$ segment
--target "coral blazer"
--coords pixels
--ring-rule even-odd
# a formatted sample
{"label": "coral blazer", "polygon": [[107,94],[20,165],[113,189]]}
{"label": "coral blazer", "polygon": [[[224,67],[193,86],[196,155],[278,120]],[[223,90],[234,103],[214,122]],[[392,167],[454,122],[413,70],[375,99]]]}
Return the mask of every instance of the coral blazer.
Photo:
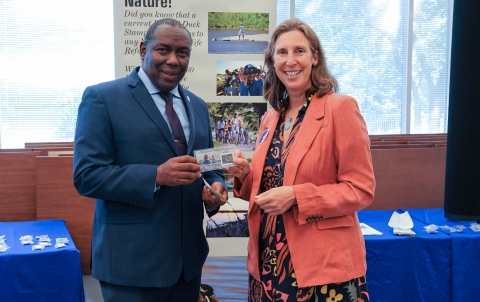
{"label": "coral blazer", "polygon": [[[356,212],[368,206],[374,198],[375,182],[370,150],[370,144],[366,126],[355,99],[332,92],[321,98],[315,96],[312,100],[297,134],[289,155],[284,172],[284,186],[292,186],[298,203],[283,214],[284,223],[292,261],[299,287],[305,287],[347,281],[366,274],[366,256],[364,240]],[[264,116],[261,123],[255,151],[252,160],[252,169],[242,184],[235,178],[234,195],[249,201],[248,220],[250,235],[248,246],[247,269],[253,277],[260,281],[259,248],[260,209],[254,202],[254,197],[260,193],[260,183],[265,160],[280,114],[274,110],[269,110]],[[262,135],[268,131],[262,142]]]}

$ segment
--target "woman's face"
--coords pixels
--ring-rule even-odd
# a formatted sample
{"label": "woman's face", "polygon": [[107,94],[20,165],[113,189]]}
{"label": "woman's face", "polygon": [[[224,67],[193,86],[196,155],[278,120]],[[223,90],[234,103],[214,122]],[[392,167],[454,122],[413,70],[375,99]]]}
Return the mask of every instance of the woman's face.
{"label": "woman's face", "polygon": [[309,42],[303,33],[297,30],[294,30],[280,34],[275,43],[274,53],[273,58],[275,71],[280,80],[285,85],[287,92],[291,95],[300,94],[304,93],[311,86],[310,77],[312,69],[312,65],[316,65],[318,62],[318,52],[312,53]]}

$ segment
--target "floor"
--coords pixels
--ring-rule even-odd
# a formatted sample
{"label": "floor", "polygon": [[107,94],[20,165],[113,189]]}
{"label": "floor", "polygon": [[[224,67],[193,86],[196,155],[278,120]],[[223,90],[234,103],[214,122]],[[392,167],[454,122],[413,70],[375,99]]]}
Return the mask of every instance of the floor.
{"label": "floor", "polygon": [[91,275],[84,275],[83,278],[84,288],[85,298],[85,302],[103,302],[103,300],[98,280],[94,279]]}
{"label": "floor", "polygon": [[[202,282],[211,285],[214,289],[214,294],[218,297],[220,302],[232,302],[247,301],[247,292],[248,276],[245,265],[245,257],[208,257],[203,270]],[[84,275],[83,278],[85,297],[86,298],[85,302],[103,302],[99,282],[90,275]]]}

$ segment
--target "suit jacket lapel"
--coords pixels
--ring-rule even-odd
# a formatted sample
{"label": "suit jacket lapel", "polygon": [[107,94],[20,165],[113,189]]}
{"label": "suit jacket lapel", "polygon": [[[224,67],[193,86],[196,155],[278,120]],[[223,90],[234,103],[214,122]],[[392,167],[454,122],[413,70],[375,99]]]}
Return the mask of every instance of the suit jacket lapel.
{"label": "suit jacket lapel", "polygon": [[329,94],[321,98],[316,97],[312,98],[311,102],[300,127],[289,155],[284,172],[284,185],[293,185],[298,168],[301,161],[309,149],[322,127],[326,125],[324,121],[325,111],[325,104]]}
{"label": "suit jacket lapel", "polygon": [[132,71],[128,77],[128,83],[132,89],[132,95],[159,129],[172,149],[179,155],[172,135],[169,128],[167,123],[163,117],[145,86],[137,74],[139,68],[137,68]]}
{"label": "suit jacket lapel", "polygon": [[190,123],[190,131],[189,140],[187,143],[187,154],[191,154],[193,147],[195,139],[195,124],[196,126],[194,111],[191,103],[190,98],[185,92],[184,88],[180,85],[178,85],[178,90],[186,110]]}

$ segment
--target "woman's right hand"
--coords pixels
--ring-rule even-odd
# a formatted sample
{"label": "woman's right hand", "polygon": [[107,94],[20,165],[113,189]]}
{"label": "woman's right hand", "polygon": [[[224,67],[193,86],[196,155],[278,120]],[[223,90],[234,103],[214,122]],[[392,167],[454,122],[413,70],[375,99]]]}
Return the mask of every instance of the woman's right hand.
{"label": "woman's right hand", "polygon": [[250,172],[250,165],[249,163],[243,154],[240,150],[236,149],[236,155],[233,159],[233,164],[234,162],[235,166],[231,166],[226,168],[229,174],[233,175],[233,176],[238,178],[241,182],[242,184],[246,177]]}

